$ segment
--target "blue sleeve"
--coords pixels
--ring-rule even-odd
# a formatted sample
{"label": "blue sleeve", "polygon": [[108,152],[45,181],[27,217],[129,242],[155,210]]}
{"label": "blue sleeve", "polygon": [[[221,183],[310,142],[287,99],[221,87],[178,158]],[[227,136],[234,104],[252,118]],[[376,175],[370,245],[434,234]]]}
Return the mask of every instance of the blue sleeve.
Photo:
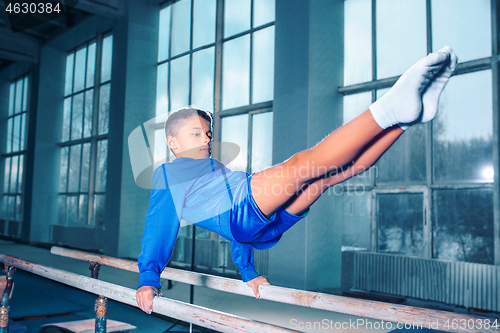
{"label": "blue sleeve", "polygon": [[138,258],[139,276],[139,283],[138,287],[145,286],[151,286],[161,288],[159,281],[160,275],[170,259],[179,229],[180,223],[178,215],[174,203],[171,191],[167,185],[166,175],[163,167],[159,167],[155,172],[153,176],[153,188],[151,192],[149,209],[147,213],[144,231],[142,241],[141,252]]}
{"label": "blue sleeve", "polygon": [[239,269],[242,276],[242,281],[247,282],[259,276],[259,272],[255,270],[254,263],[254,259],[253,248],[247,245],[237,242],[231,241],[231,253],[233,261]]}

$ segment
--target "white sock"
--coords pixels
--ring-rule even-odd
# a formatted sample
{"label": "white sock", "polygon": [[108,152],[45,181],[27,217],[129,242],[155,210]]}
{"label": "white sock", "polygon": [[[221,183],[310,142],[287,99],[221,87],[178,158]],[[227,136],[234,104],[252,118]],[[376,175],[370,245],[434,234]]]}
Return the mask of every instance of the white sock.
{"label": "white sock", "polygon": [[389,91],[378,100],[372,104],[369,108],[374,119],[381,128],[385,129],[396,124],[410,124],[414,122],[419,118],[422,108],[422,93],[434,76],[438,73],[445,63],[449,56],[448,52],[441,52],[437,53],[432,53],[420,60],[403,74]]}
{"label": "white sock", "polygon": [[456,68],[457,63],[458,59],[451,47],[447,46],[436,52],[446,52],[450,54],[449,61],[443,67],[429,84],[425,90],[422,96],[423,106],[423,111],[422,115],[421,122],[427,122],[431,120],[436,116],[438,108],[440,95],[451,76]]}

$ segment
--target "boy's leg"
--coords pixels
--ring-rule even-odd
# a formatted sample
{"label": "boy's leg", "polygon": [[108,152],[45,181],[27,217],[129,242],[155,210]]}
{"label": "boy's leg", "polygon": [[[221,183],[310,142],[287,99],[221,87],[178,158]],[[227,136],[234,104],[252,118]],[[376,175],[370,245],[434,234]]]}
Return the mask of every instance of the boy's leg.
{"label": "boy's leg", "polygon": [[250,184],[253,197],[259,208],[264,215],[269,215],[286,202],[301,188],[309,181],[322,175],[329,171],[336,169],[352,161],[368,142],[384,130],[374,120],[369,110],[362,114],[329,135],[314,147],[295,154],[289,159],[282,163],[257,173],[253,175]]}
{"label": "boy's leg", "polygon": [[377,161],[377,160],[395,141],[404,131],[398,127],[393,127],[388,129],[372,140],[360,154],[354,163],[346,170],[329,177],[321,178],[309,184],[307,184],[285,203],[281,206],[288,212],[295,215],[302,215],[329,187],[342,182],[366,170]]}
{"label": "boy's leg", "polygon": [[[390,91],[377,101],[365,112],[329,135],[314,147],[295,154],[287,161],[253,175],[250,185],[255,202],[263,214],[269,215],[293,197],[296,192],[309,182],[329,171],[336,169],[350,163],[371,140],[385,129],[397,124],[411,124],[417,121],[421,115],[422,105],[422,94],[426,87],[435,85],[432,81],[435,76],[440,77],[439,73],[443,66],[450,66],[450,54],[448,50],[439,50],[442,52],[430,54],[418,62],[402,75]],[[445,85],[441,85],[438,89],[438,97]]]}

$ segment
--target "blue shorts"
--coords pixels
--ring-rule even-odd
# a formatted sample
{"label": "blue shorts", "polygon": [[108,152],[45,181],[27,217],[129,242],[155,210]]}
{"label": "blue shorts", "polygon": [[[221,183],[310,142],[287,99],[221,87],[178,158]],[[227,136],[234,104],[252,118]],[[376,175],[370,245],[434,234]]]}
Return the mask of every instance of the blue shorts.
{"label": "blue shorts", "polygon": [[287,211],[281,207],[268,218],[265,217],[258,207],[252,195],[250,184],[252,175],[247,178],[247,193],[243,200],[239,202],[236,206],[231,209],[230,222],[231,230],[234,237],[238,242],[247,243],[258,249],[266,249],[275,245],[279,240],[283,233],[308,214],[309,210],[301,215],[295,215]]}

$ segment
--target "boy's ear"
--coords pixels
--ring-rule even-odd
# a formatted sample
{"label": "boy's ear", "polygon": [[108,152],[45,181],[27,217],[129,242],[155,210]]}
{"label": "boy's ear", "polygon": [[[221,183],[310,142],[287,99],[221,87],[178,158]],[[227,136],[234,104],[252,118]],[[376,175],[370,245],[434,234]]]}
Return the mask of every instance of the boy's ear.
{"label": "boy's ear", "polygon": [[167,138],[167,144],[169,148],[173,151],[175,151],[177,148],[177,144],[176,140],[173,136],[169,135]]}

